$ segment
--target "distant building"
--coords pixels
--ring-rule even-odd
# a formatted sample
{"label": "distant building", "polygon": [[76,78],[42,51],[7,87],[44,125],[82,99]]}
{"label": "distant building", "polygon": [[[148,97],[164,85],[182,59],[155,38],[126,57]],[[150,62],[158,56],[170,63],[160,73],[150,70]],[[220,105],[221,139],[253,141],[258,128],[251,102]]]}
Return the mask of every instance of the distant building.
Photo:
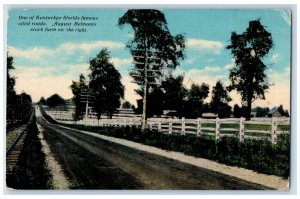
{"label": "distant building", "polygon": [[114,113],[113,118],[134,118],[142,116],[139,114],[135,114],[133,109],[117,108],[116,113]]}
{"label": "distant building", "polygon": [[202,116],[204,118],[210,119],[214,119],[218,117],[218,114],[214,113],[203,113]]}
{"label": "distant building", "polygon": [[161,117],[166,118],[176,117],[177,113],[177,111],[175,110],[163,110],[163,115],[162,113]]}
{"label": "distant building", "polygon": [[275,107],[271,109],[268,114],[268,117],[281,117],[282,116],[280,112],[278,111],[276,107]]}

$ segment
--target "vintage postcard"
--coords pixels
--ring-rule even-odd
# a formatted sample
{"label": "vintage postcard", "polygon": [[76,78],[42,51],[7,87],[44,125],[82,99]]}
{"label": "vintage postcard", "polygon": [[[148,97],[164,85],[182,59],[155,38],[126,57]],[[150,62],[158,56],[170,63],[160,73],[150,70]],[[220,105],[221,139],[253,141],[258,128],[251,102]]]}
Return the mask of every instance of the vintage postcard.
{"label": "vintage postcard", "polygon": [[6,185],[7,189],[80,190],[289,190],[290,176],[291,94],[291,17],[293,13],[287,9],[104,9],[97,8],[36,9],[9,9],[7,23],[7,50],[6,151]]}

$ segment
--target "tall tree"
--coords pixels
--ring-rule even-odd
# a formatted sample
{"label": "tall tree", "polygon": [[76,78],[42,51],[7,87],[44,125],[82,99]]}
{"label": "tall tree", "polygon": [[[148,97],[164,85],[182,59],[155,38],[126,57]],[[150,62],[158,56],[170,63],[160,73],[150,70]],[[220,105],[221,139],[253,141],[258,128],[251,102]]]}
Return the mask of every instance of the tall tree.
{"label": "tall tree", "polygon": [[15,78],[10,75],[11,70],[15,69],[13,65],[13,57],[8,55],[7,56],[7,93],[8,99],[11,95],[15,95],[14,87],[15,85]]}
{"label": "tall tree", "polygon": [[105,114],[111,118],[113,114],[116,110],[116,108],[120,107],[121,102],[120,99],[124,97],[124,87],[121,82],[121,77],[120,73],[116,70],[114,66],[110,61],[110,56],[108,50],[104,47],[97,56],[89,61],[90,65],[89,69],[91,70],[89,87],[90,87],[91,91],[94,95],[95,99],[93,104],[93,108],[97,115],[98,120],[100,119],[102,114]]}
{"label": "tall tree", "polygon": [[118,24],[121,28],[126,24],[130,25],[134,32],[133,39],[127,43],[127,47],[129,48],[135,62],[135,71],[130,73],[138,85],[144,86],[143,91],[144,91],[143,98],[143,115],[145,118],[146,112],[146,97],[149,89],[147,82],[156,82],[162,75],[161,69],[165,67],[171,68],[175,68],[179,65],[179,61],[184,59],[185,40],[183,35],[180,34],[172,36],[168,29],[166,20],[164,15],[161,11],[152,9],[134,9],[132,10],[128,10],[123,16],[119,18]]}
{"label": "tall tree", "polygon": [[235,104],[233,108],[233,116],[236,118],[240,118],[242,114],[241,111],[241,107],[237,104]]}
{"label": "tall tree", "polygon": [[48,98],[47,99],[46,101],[48,106],[50,107],[63,106],[65,105],[65,101],[61,96],[57,94],[54,94]]}
{"label": "tall tree", "polygon": [[88,90],[88,86],[86,82],[85,76],[82,74],[80,74],[78,83],[77,81],[72,81],[72,85],[70,87],[72,91],[73,95],[73,100],[75,104],[75,113],[73,117],[75,121],[82,119],[85,112],[86,105],[84,102],[84,100],[88,100],[85,98],[87,97],[82,94]]}
{"label": "tall tree", "polygon": [[236,32],[232,32],[231,39],[231,44],[225,48],[230,49],[233,56],[235,60],[236,67],[230,70],[230,74],[229,78],[232,84],[228,87],[230,91],[231,90],[235,89],[241,94],[242,98],[242,103],[247,106],[246,117],[248,119],[250,119],[251,110],[251,106],[252,102],[256,99],[265,99],[265,91],[269,88],[270,84],[268,82],[267,77],[265,73],[266,67],[262,60],[265,56],[266,57],[269,51],[273,46],[273,42],[271,34],[265,28],[260,22],[259,18],[258,20],[249,21],[249,26],[243,34],[237,34]]}
{"label": "tall tree", "polygon": [[188,118],[194,118],[201,117],[204,109],[205,107],[204,100],[208,97],[209,91],[209,87],[207,84],[203,83],[200,85],[196,84],[192,84],[191,88],[188,91],[187,101],[185,103],[183,110],[183,116],[187,117]]}
{"label": "tall tree", "polygon": [[289,113],[288,110],[284,110],[283,105],[280,105],[277,109],[277,110],[282,116],[289,117]]}
{"label": "tall tree", "polygon": [[227,89],[223,86],[222,82],[220,80],[218,81],[217,81],[215,86],[213,87],[212,92],[212,98],[210,104],[210,110],[214,113],[218,114],[218,117],[223,118],[230,117],[231,113],[231,106],[228,105],[228,103],[232,100],[228,94],[228,93]]}
{"label": "tall tree", "polygon": [[19,95],[17,95],[18,101],[18,105],[17,103],[18,109],[19,114],[20,112],[20,117],[22,121],[27,121],[29,119],[32,109],[32,101],[31,96],[27,94],[24,92],[23,92]]}
{"label": "tall tree", "polygon": [[183,84],[184,76],[180,75],[176,77],[170,74],[163,82],[162,80],[161,89],[163,90],[164,94],[164,108],[168,110],[176,110],[178,116],[181,116],[182,114],[184,103],[185,98],[187,97],[188,91],[184,86]]}
{"label": "tall tree", "polygon": [[15,84],[15,78],[10,74],[13,69],[15,69],[13,65],[13,57],[7,54],[7,124],[13,124],[16,119],[17,107],[16,109],[17,101],[17,96],[14,88]]}
{"label": "tall tree", "polygon": [[42,96],[38,102],[39,105],[46,105],[46,103],[47,103],[45,98],[43,97]]}

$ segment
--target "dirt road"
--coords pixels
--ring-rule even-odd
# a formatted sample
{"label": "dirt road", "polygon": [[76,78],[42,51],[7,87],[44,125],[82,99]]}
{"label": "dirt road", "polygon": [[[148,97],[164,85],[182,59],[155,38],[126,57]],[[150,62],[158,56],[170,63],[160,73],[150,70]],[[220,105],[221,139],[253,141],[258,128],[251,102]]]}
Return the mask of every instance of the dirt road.
{"label": "dirt road", "polygon": [[189,164],[163,157],[124,146],[104,140],[72,130],[63,128],[57,125],[49,124],[41,115],[37,115],[37,121],[44,139],[48,145],[52,155],[56,161],[60,166],[62,173],[68,181],[68,185],[67,189],[126,189],[183,190],[222,190],[226,189],[233,190],[241,190],[248,189],[252,190],[261,189],[269,189],[269,188],[216,172],[194,166]]}

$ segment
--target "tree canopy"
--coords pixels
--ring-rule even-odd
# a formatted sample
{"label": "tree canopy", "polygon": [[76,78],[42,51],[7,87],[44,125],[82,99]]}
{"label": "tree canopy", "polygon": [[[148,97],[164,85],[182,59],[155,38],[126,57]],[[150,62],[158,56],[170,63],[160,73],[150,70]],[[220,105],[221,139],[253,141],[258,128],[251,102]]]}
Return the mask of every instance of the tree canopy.
{"label": "tree canopy", "polygon": [[210,104],[210,109],[213,113],[217,113],[219,118],[223,118],[230,117],[231,113],[231,106],[228,105],[228,103],[232,100],[228,94],[228,92],[224,86],[223,85],[221,81],[217,81],[216,85],[213,87],[212,92],[212,98]]}
{"label": "tree canopy", "polygon": [[208,108],[205,106],[204,101],[208,96],[209,92],[209,87],[207,84],[203,83],[201,85],[192,83],[191,88],[188,90],[187,99],[185,102],[183,109],[183,116],[189,118],[194,118],[201,117],[203,112]]}
{"label": "tree canopy", "polygon": [[234,89],[241,94],[242,98],[242,102],[247,106],[246,117],[248,119],[250,119],[251,107],[252,102],[256,99],[265,99],[265,91],[268,90],[270,85],[267,78],[265,71],[267,67],[263,62],[262,59],[267,56],[268,53],[273,46],[273,42],[271,34],[265,28],[260,22],[259,18],[258,20],[249,21],[249,26],[243,34],[237,34],[236,32],[232,32],[231,37],[231,44],[225,48],[230,49],[233,56],[235,60],[235,67],[230,70],[230,74],[229,78],[232,84],[228,87],[230,91]]}
{"label": "tree canopy", "polygon": [[57,94],[54,94],[48,98],[47,99],[46,101],[48,106],[51,107],[61,106],[65,105],[65,101],[61,96]]}
{"label": "tree canopy", "polygon": [[121,82],[121,76],[119,72],[115,69],[114,65],[110,62],[110,58],[109,51],[105,48],[99,52],[95,58],[93,58],[89,61],[90,65],[89,70],[90,68],[91,72],[89,76],[90,80],[89,87],[95,98],[93,105],[93,109],[97,114],[98,119],[100,119],[101,115],[105,113],[111,118],[113,114],[120,105],[121,104],[120,99],[124,97],[124,87]]}
{"label": "tree canopy", "polygon": [[[130,74],[136,81],[139,85],[143,85],[143,82],[145,63],[148,63],[146,67],[153,70],[148,72],[148,82],[154,82],[162,76],[162,72],[160,70],[165,67],[174,68],[180,64],[179,61],[184,59],[185,40],[183,35],[180,34],[172,36],[167,26],[167,22],[164,15],[161,11],[152,9],[133,9],[127,11],[119,20],[118,24],[121,28],[127,24],[131,26],[134,32],[133,38],[127,43],[127,47],[129,48],[135,62],[135,71],[130,73]],[[148,60],[145,60],[145,56],[147,56]]]}
{"label": "tree canopy", "polygon": [[72,85],[70,87],[72,91],[73,95],[73,100],[75,104],[75,113],[73,117],[75,121],[82,119],[85,112],[85,108],[86,104],[84,102],[85,98],[83,98],[83,92],[88,90],[88,86],[86,82],[85,76],[82,74],[80,74],[79,79],[79,81],[72,81]]}

